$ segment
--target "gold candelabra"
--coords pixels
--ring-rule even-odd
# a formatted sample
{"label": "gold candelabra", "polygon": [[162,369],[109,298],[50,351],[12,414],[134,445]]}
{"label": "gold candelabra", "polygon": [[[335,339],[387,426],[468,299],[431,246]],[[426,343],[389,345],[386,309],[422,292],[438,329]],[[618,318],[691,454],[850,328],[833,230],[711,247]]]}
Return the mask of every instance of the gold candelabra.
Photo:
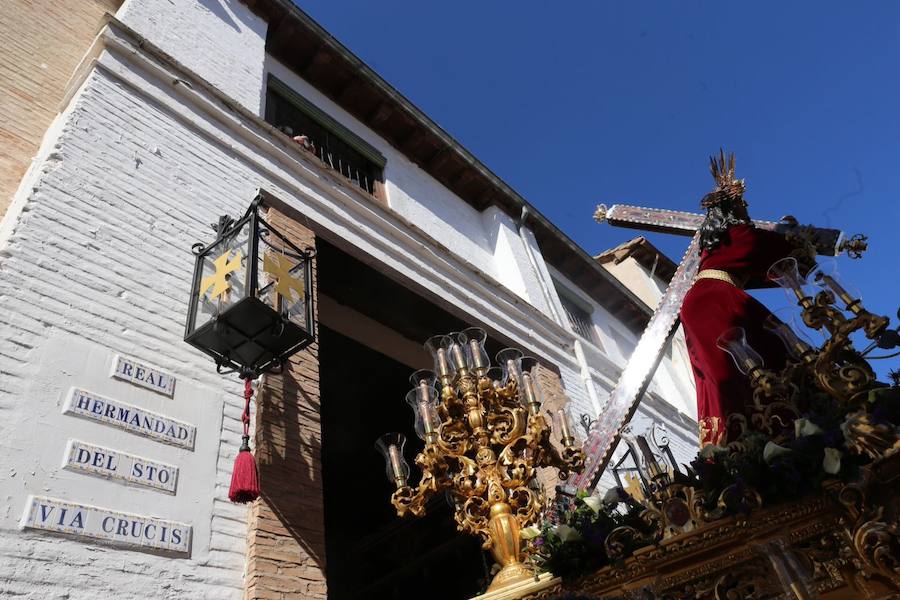
{"label": "gold candelabra", "polygon": [[492,368],[484,346],[486,335],[481,328],[470,328],[456,334],[433,336],[424,345],[433,357],[435,371],[419,370],[410,377],[413,388],[406,397],[415,414],[415,431],[425,444],[414,460],[423,473],[417,488],[409,485],[410,470],[403,456],[405,437],[397,432],[384,435],[375,443],[386,459],[388,478],[396,487],[391,499],[399,516],[424,514],[427,500],[436,493],[447,490],[454,505],[458,530],[480,536],[501,567],[487,590],[493,591],[534,578],[534,571],[522,562],[520,528],[536,523],[544,504],[540,493],[533,490],[537,466],[557,467],[561,480],[583,467],[584,453],[576,444],[566,412],[562,408],[554,414],[563,448],[560,452],[550,442],[551,425],[540,411],[542,396],[537,362],[516,349],[503,349],[496,357],[499,368]]}

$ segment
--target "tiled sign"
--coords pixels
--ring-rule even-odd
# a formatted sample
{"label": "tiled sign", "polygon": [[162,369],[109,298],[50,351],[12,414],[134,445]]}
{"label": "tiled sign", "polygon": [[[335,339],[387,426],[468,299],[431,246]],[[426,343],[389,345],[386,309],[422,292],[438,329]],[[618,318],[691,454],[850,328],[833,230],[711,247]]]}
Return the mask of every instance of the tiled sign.
{"label": "tiled sign", "polygon": [[186,524],[149,517],[117,512],[97,507],[78,504],[55,499],[29,495],[21,524],[23,528],[41,529],[79,537],[91,538],[138,547],[159,549],[184,554],[190,554],[192,527]]}
{"label": "tiled sign", "polygon": [[170,397],[174,396],[174,391],[176,380],[173,376],[119,355],[116,355],[113,360],[111,376],[120,379],[130,382]]}
{"label": "tiled sign", "polygon": [[63,410],[63,414],[70,414],[97,421],[163,442],[192,450],[194,446],[196,428],[192,425],[115,400],[98,395],[79,388],[71,388]]}
{"label": "tiled sign", "polygon": [[179,471],[177,467],[111,449],[93,445],[77,440],[70,440],[67,449],[63,465],[65,469],[113,479],[151,488],[174,494],[176,490]]}

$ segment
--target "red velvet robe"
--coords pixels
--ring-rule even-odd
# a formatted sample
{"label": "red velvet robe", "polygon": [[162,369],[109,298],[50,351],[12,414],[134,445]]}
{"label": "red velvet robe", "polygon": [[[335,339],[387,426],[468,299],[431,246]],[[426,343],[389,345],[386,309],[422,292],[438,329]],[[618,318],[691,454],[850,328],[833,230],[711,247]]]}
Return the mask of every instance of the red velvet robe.
{"label": "red velvet robe", "polygon": [[[687,294],[680,312],[696,384],[701,447],[711,443],[722,445],[730,441],[726,426],[727,415],[745,412],[744,408],[752,402],[752,392],[748,378],[739,371],[730,355],[716,346],[717,337],[729,328],[737,326],[745,329],[748,343],[762,356],[766,367],[777,370],[784,366],[786,352],[781,340],[763,328],[766,317],[771,314],[767,308],[743,290],[725,281],[713,279],[698,279]],[[767,287],[766,272],[774,262],[787,256],[793,249],[780,234],[755,228],[751,225],[731,226],[721,244],[711,251],[702,251],[700,269],[718,269],[747,280],[746,288]]]}

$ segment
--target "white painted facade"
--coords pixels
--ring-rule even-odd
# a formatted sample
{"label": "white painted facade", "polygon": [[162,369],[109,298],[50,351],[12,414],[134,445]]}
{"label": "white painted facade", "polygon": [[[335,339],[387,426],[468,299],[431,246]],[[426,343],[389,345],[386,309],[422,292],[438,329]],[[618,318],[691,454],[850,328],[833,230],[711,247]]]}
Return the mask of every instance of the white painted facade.
{"label": "white painted facade", "polygon": [[[181,342],[193,263],[190,244],[207,237],[219,214],[240,214],[260,187],[289,202],[332,241],[370,258],[397,276],[442,290],[444,301],[504,335],[559,365],[574,419],[600,411],[636,339],[603,308],[545,263],[532,233],[498,208],[478,212],[307,83],[265,53],[266,23],[237,0],[128,0],[102,32],[70,82],[70,91],[0,227],[0,491],[5,508],[0,516],[0,595],[30,598],[241,598],[246,546],[246,509],[226,501],[230,471],[240,436],[241,389],[237,381],[217,376],[207,357]],[[261,118],[266,75],[271,72],[385,155],[386,208],[332,172],[323,170],[294,145],[284,145]],[[21,527],[32,496],[191,525],[191,551],[176,555],[160,549]],[[135,432],[63,413],[72,386],[197,426],[193,448],[167,444]],[[177,493],[62,468],[72,439],[179,468]],[[689,372],[667,363],[652,389],[671,403],[652,398],[641,408],[641,419],[666,420],[679,460],[690,460],[696,430],[684,413],[693,402],[681,394],[692,386]],[[562,282],[591,306],[602,348],[580,339],[566,320],[552,279]],[[172,397],[111,375],[118,354],[176,378]]]}

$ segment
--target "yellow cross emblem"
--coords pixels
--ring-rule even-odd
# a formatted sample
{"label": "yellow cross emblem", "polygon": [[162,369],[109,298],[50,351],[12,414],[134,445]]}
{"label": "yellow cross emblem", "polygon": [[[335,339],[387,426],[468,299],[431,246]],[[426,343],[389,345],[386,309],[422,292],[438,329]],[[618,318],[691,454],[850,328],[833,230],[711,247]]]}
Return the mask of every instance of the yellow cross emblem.
{"label": "yellow cross emblem", "polygon": [[640,502],[644,500],[644,493],[639,478],[635,475],[631,473],[626,473],[624,476],[626,481],[625,490],[630,495],[637,501]]}
{"label": "yellow cross emblem", "polygon": [[274,291],[289,302],[293,302],[292,290],[297,293],[297,300],[304,298],[305,286],[303,281],[293,276],[289,271],[295,266],[286,255],[277,254],[272,252],[267,252],[264,256],[263,269],[277,280]]}
{"label": "yellow cross emblem", "polygon": [[211,298],[216,298],[224,294],[229,291],[231,287],[228,281],[228,275],[240,268],[242,260],[242,253],[238,250],[234,259],[228,260],[232,250],[225,250],[227,251],[213,261],[215,272],[211,275],[204,277],[201,281],[199,296],[203,297],[208,290],[212,288]]}

